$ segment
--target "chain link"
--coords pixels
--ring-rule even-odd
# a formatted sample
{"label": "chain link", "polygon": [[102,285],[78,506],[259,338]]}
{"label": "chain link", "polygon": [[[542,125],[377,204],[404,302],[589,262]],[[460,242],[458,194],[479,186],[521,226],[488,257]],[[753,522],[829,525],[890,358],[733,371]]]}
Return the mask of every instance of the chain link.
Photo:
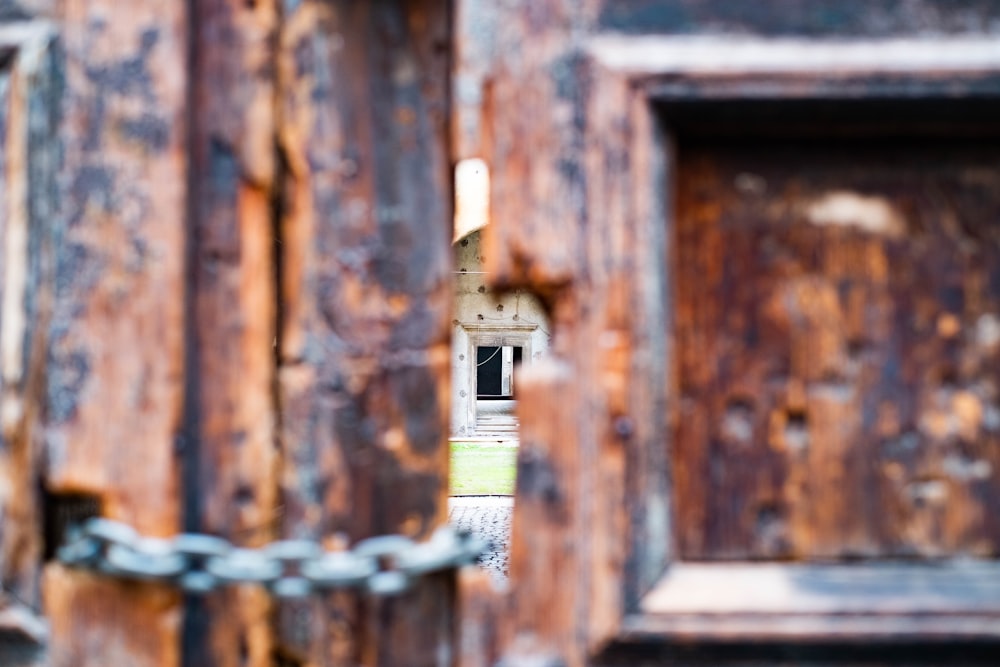
{"label": "chain link", "polygon": [[369,538],[344,551],[324,551],[317,543],[305,540],[283,540],[255,549],[240,548],[219,537],[201,534],[181,534],[169,539],[143,537],[128,525],[107,519],[95,518],[74,529],[56,555],[64,564],[122,578],[171,583],[192,594],[204,594],[223,586],[245,584],[261,585],[280,598],[299,598],[323,591],[356,589],[380,596],[394,595],[406,591],[414,580],[424,575],[472,563],[487,547],[484,541],[468,533],[460,533],[449,527],[441,527],[427,541],[419,543],[398,534]]}

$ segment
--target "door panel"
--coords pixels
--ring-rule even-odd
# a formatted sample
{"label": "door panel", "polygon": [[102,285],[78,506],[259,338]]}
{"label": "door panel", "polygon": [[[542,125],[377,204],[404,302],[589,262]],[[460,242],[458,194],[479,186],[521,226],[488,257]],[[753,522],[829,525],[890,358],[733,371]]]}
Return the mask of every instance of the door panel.
{"label": "door panel", "polygon": [[[148,535],[166,536],[181,530],[180,473],[177,454],[184,400],[186,207],[187,203],[187,72],[188,16],[185,5],[147,0],[120,5],[110,0],[66,3],[55,18],[64,55],[65,92],[56,102],[63,113],[58,135],[63,157],[60,173],[59,212],[47,221],[55,238],[54,303],[48,345],[47,391],[44,405],[46,470],[42,479],[53,500],[82,493],[94,499],[105,516],[126,522]],[[55,665],[95,664],[112,654],[117,662],[138,665],[170,665],[179,663],[181,594],[164,586],[134,586],[53,565],[47,565],[44,584],[45,608],[52,627],[51,662]]]}
{"label": "door panel", "polygon": [[914,137],[889,141],[839,138],[682,143],[679,153],[675,265],[676,405],[673,454],[677,532],[682,557],[689,559],[900,557],[954,555],[990,556],[1000,551],[1000,523],[992,511],[1000,502],[997,323],[1000,306],[1000,173],[997,141]]}
{"label": "door panel", "polygon": [[[60,135],[64,148],[63,180],[70,184],[63,196],[56,254],[55,298],[50,352],[47,431],[48,479],[51,490],[85,491],[103,496],[104,512],[154,534],[167,534],[179,528],[178,473],[174,451],[181,418],[184,347],[184,261],[187,158],[185,150],[186,76],[186,13],[181,7],[168,11],[155,2],[132,3],[128,14],[113,22],[100,19],[113,3],[92,2],[67,6],[64,25],[87,26],[86,30],[65,29],[65,113]],[[132,72],[134,80],[115,79]]]}
{"label": "door panel", "polygon": [[[496,59],[485,97],[492,205],[486,255],[494,283],[536,292],[554,315],[551,363],[519,376],[521,440],[511,553],[511,636],[503,645],[510,664],[807,664],[902,664],[913,658],[950,664],[997,655],[995,609],[971,592],[967,582],[994,577],[1000,481],[993,424],[997,240],[996,105],[1000,68],[990,3],[920,2],[908,11],[888,1],[843,8],[825,0],[734,8],[734,3],[645,0],[634,2],[510,2],[500,12]],[[856,604],[873,571],[892,609]],[[756,596],[756,568],[772,568],[775,586]],[[923,591],[947,591],[948,609],[929,608]],[[987,560],[943,570],[936,559],[953,556]],[[816,586],[811,564],[788,561],[821,561],[831,574]],[[826,111],[844,104],[859,115],[833,118]],[[703,575],[689,589],[679,585],[694,568]],[[702,113],[713,104],[719,109],[713,126]]]}
{"label": "door panel", "polygon": [[[56,551],[66,526],[96,513],[129,524],[146,536],[167,536],[185,529],[220,535],[238,545],[257,546],[282,537],[308,539],[334,549],[383,532],[426,538],[446,520],[447,460],[446,442],[451,203],[449,141],[450,2],[355,3],[200,0],[190,3],[134,2],[120,8],[104,0],[60,2],[1,3],[0,62],[17,74],[4,81],[2,222],[3,438],[0,443],[1,568],[4,588],[26,603],[28,624],[0,610],[0,662],[5,662],[14,630],[34,640],[33,656],[55,665],[312,664],[450,665],[453,657],[455,572],[429,575],[397,599],[338,592],[280,605],[260,587],[244,586],[195,600],[173,586],[123,582],[111,575],[46,564],[41,605],[38,573]],[[28,5],[50,12],[44,49],[19,51],[10,35],[23,32]],[[35,253],[36,232],[50,255]]]}
{"label": "door panel", "polygon": [[[278,4],[275,0],[243,3],[220,0],[204,0],[191,4],[195,30],[191,70],[194,111],[190,116],[188,286],[185,316],[187,328],[187,376],[197,378],[185,391],[184,529],[219,535],[242,547],[259,547],[279,537],[281,503],[278,492],[279,459],[275,397],[276,271],[275,204],[278,192],[278,156],[274,143]],[[238,658],[251,665],[269,665],[276,648],[271,621],[274,605],[264,590],[246,587],[189,600],[185,610],[182,660],[186,664],[234,664]]]}
{"label": "door panel", "polygon": [[[449,142],[450,3],[440,0],[403,0],[381,3],[305,0],[283,13],[280,37],[277,132],[284,169],[277,228],[280,239],[279,269],[278,398],[280,406],[282,537],[352,542],[375,535],[397,532],[423,540],[447,519],[447,498],[452,181]],[[454,626],[454,575],[445,573],[420,582],[411,593],[396,600],[359,600],[353,593],[284,606],[280,622],[282,655],[320,665],[448,665]]]}
{"label": "door panel", "polygon": [[[490,13],[490,64],[474,63],[485,106],[456,127],[463,153],[481,145],[494,175],[486,266],[497,289],[523,288],[537,295],[553,322],[553,355],[517,375],[522,440],[508,597],[470,588],[462,655],[472,664],[503,653],[507,665],[824,663],[859,664],[996,657],[995,605],[965,591],[986,571],[958,564],[942,609],[936,566],[849,568],[855,557],[995,556],[1000,545],[996,373],[1000,303],[997,141],[969,131],[965,108],[935,140],[795,139],[673,134],[658,106],[684,98],[726,98],[726,112],[741,116],[745,97],[901,96],[958,99],[1000,96],[995,8],[985,0],[849,3],[849,13],[824,0],[748,8],[707,0],[596,2],[510,0]],[[451,211],[451,3],[444,0],[250,2],[202,0],[187,3],[31,0],[0,5],[0,21],[24,21],[32,9],[49,13],[61,41],[50,74],[66,86],[49,107],[9,81],[4,146],[4,259],[34,261],[16,225],[37,220],[50,244],[52,274],[2,271],[2,576],[38,621],[37,574],[58,539],[57,519],[96,511],[156,536],[196,528],[251,546],[279,537],[309,539],[332,549],[383,532],[426,538],[446,517]],[[51,664],[451,665],[459,617],[454,571],[430,576],[396,599],[338,593],[279,603],[249,588],[193,602],[170,586],[130,583],[49,563],[43,584]],[[822,605],[798,588],[780,617],[762,612],[742,563],[669,564],[682,560],[794,559],[833,561],[799,581],[823,584]],[[668,580],[658,617],[647,613],[650,590],[662,573],[714,577],[722,566],[736,572],[709,602],[733,611],[723,624],[678,615]],[[850,586],[884,568],[890,610],[871,633]],[[936,651],[919,651],[936,617],[913,605],[922,598],[950,621],[932,632]],[[759,642],[744,654],[726,643],[734,624]],[[43,187],[23,221],[10,195]],[[24,124],[58,144],[24,152]],[[776,581],[788,583],[791,565],[768,563]],[[59,180],[43,176],[58,160]]]}

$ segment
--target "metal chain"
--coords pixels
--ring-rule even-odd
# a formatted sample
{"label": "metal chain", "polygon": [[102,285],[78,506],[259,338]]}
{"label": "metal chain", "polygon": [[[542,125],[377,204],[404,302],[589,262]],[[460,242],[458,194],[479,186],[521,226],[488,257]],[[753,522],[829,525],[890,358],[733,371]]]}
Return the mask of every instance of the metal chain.
{"label": "metal chain", "polygon": [[277,541],[257,549],[237,548],[223,538],[202,534],[181,534],[169,539],[143,537],[126,524],[104,518],[94,518],[72,531],[67,543],[59,549],[57,556],[64,564],[122,578],[171,583],[190,593],[203,594],[227,585],[254,584],[264,586],[277,597],[296,598],[331,590],[357,589],[379,596],[395,595],[406,591],[415,579],[426,574],[450,569],[471,563],[486,550],[486,543],[475,536],[446,527],[439,528],[428,541],[418,543],[402,535],[386,535],[363,540],[347,551],[324,551],[317,543],[306,540]]}

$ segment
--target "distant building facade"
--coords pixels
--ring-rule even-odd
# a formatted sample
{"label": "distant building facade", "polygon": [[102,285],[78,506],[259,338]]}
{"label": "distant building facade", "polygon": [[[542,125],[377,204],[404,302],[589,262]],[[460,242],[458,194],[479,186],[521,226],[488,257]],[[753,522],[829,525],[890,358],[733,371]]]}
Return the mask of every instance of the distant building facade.
{"label": "distant building facade", "polygon": [[516,291],[500,296],[490,291],[483,265],[481,233],[478,229],[455,243],[455,291],[452,344],[452,388],[451,433],[453,438],[478,437],[515,438],[517,425],[514,411],[517,395],[517,368],[522,364],[529,364],[543,357],[548,352],[550,335],[547,318],[539,300],[527,292]]}

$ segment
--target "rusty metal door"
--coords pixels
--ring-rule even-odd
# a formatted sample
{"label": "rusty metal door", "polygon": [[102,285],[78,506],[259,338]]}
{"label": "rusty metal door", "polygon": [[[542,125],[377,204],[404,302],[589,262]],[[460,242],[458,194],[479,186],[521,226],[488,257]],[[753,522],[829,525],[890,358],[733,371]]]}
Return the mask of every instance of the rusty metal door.
{"label": "rusty metal door", "polygon": [[88,0],[64,2],[0,2],[0,47],[3,160],[2,397],[0,572],[3,584],[0,637],[3,664],[102,665],[447,665],[453,663],[455,572],[419,576],[405,593],[389,598],[338,589],[283,601],[259,586],[237,585],[203,595],[183,595],[177,583],[136,582],[56,562],[64,529],[96,514],[125,524],[149,539],[186,531],[217,536],[238,547],[257,548],[276,540],[295,538],[332,551],[384,533],[424,540],[446,520],[451,198],[449,139],[450,5],[445,1],[357,2],[200,0],[189,2]]}

